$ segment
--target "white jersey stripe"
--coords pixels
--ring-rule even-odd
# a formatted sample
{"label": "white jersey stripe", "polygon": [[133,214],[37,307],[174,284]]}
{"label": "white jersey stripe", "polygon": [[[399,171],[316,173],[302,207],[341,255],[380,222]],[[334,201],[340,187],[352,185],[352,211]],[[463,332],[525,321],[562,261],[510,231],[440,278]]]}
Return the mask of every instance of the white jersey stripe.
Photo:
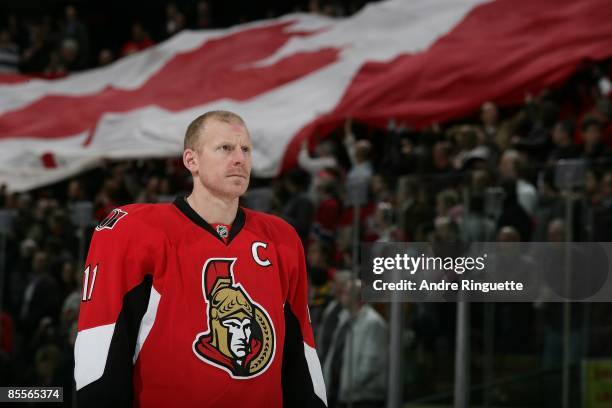
{"label": "white jersey stripe", "polygon": [[304,351],[310,375],[312,381],[315,394],[327,405],[326,390],[322,373],[320,362],[317,354],[315,349],[304,342]]}
{"label": "white jersey stripe", "polygon": [[112,324],[100,326],[78,332],[75,344],[75,373],[76,389],[78,390],[102,377],[105,368],[110,346],[116,324]]}
{"label": "white jersey stripe", "polygon": [[133,358],[134,365],[142,348],[153,326],[156,317],[157,311],[161,296],[159,292],[152,286],[147,309],[142,319],[139,330],[137,340],[135,351]]}

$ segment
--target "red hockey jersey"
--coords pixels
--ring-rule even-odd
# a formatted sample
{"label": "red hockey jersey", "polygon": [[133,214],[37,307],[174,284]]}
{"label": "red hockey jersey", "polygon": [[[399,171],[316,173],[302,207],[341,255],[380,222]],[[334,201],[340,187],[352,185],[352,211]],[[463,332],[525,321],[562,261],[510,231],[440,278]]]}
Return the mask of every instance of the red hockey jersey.
{"label": "red hockey jersey", "polygon": [[189,206],[182,196],[172,204],[130,205],[116,209],[96,227],[84,271],[82,299],[75,350],[75,376],[79,406],[206,407],[322,407],[326,405],[325,388],[310,326],[307,302],[307,278],[303,251],[299,237],[287,223],[277,217],[240,208],[230,231],[216,231]]}

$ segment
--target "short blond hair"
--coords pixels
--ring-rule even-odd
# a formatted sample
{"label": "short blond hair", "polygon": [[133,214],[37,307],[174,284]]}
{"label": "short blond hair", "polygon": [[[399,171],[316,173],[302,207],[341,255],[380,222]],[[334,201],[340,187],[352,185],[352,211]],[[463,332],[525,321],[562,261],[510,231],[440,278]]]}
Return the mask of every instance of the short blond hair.
{"label": "short blond hair", "polygon": [[244,120],[237,114],[230,111],[220,110],[216,110],[207,112],[199,116],[192,121],[187,128],[184,139],[184,150],[189,149],[197,150],[197,146],[200,134],[203,133],[206,122],[213,119],[221,122],[230,123],[236,123],[246,127]]}

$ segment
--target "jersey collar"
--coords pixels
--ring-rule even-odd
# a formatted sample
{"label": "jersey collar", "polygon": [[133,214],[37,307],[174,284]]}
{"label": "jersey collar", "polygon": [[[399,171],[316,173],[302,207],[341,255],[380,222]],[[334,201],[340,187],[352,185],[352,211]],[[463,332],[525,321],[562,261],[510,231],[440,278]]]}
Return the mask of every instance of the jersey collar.
{"label": "jersey collar", "polygon": [[211,234],[216,238],[225,244],[229,244],[233,239],[241,230],[244,226],[246,217],[243,209],[239,205],[238,209],[235,220],[234,220],[226,242],[219,236],[215,229],[194,210],[187,202],[185,196],[177,196],[173,204],[187,217],[194,223],[202,228]]}

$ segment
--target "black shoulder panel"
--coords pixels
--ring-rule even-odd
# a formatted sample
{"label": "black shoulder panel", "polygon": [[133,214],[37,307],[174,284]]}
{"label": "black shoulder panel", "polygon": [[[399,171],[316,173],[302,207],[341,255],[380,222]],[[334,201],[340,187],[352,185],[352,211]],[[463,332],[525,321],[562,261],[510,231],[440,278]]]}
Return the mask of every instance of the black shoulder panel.
{"label": "black shoulder panel", "polygon": [[315,394],[313,384],[305,357],[303,338],[298,320],[292,311],[288,302],[284,305],[285,327],[285,338],[283,354],[282,371],[283,406],[289,408],[325,408],[324,402]]}
{"label": "black shoulder panel", "polygon": [[77,391],[77,402],[79,407],[133,407],[133,359],[138,333],[142,319],[147,309],[153,280],[151,275],[147,275],[142,283],[130,290],[124,297],[122,307],[116,323],[107,358],[105,369],[102,377]]}

